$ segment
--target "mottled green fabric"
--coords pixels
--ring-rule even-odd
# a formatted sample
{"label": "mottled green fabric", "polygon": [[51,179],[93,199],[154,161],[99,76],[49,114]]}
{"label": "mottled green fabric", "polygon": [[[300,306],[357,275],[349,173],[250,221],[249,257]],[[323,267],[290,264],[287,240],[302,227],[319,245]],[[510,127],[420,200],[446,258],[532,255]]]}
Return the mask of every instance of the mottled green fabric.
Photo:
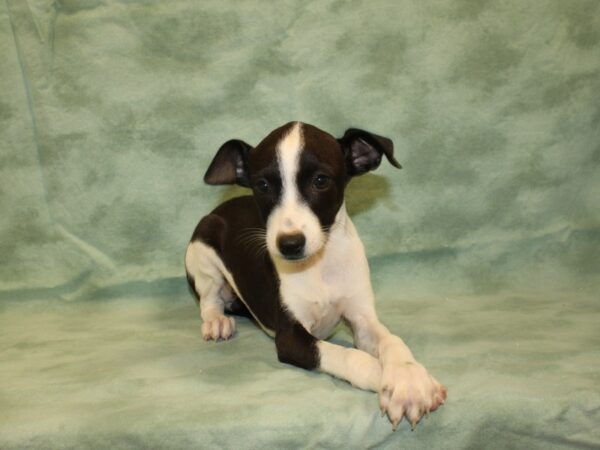
{"label": "mottled green fabric", "polygon": [[[595,0],[317,1],[4,0],[0,12],[0,448],[364,448],[600,448],[600,20],[600,2]],[[375,394],[357,390],[337,379],[278,364],[271,339],[244,319],[232,341],[216,344],[201,341],[197,308],[183,278],[183,251],[197,220],[224,199],[244,190],[203,186],[201,176],[221,142],[236,137],[254,144],[272,129],[292,119],[312,123],[336,135],[353,125],[393,138],[403,171],[387,165],[350,183],[347,206],[367,248],[380,317],[389,328],[403,337],[416,355],[449,390],[448,402],[413,431],[405,424],[394,434],[386,418],[380,418]],[[342,328],[333,340],[351,344],[349,333]]]}

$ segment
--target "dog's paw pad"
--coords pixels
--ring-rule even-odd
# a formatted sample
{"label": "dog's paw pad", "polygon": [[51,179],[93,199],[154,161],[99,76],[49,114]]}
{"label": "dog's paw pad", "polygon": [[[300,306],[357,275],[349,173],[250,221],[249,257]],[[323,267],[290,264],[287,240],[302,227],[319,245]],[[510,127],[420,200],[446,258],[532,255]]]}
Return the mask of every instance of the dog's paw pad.
{"label": "dog's paw pad", "polygon": [[220,339],[227,340],[235,333],[235,321],[233,317],[229,317],[222,315],[211,320],[207,320],[202,323],[202,336],[205,341],[212,340],[217,341]]}

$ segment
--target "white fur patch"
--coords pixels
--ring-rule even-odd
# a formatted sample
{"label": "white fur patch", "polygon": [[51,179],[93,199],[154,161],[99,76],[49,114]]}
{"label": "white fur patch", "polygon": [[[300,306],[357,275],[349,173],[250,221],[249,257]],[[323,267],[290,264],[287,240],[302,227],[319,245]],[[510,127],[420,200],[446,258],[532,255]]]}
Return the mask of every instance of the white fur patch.
{"label": "white fur patch", "polygon": [[312,257],[300,262],[278,259],[273,259],[280,279],[280,291],[283,304],[302,325],[314,336],[323,339],[329,336],[341,318],[349,302],[353,302],[355,294],[368,303],[371,296],[361,293],[370,292],[368,268],[361,243],[343,205],[340,209],[330,230],[328,238],[322,249]]}
{"label": "white fur patch", "polygon": [[354,386],[365,390],[378,391],[380,385],[381,375],[381,365],[377,359],[365,352],[352,348],[348,348],[325,341],[319,341],[318,346],[320,357],[320,370],[327,373],[348,381]]}

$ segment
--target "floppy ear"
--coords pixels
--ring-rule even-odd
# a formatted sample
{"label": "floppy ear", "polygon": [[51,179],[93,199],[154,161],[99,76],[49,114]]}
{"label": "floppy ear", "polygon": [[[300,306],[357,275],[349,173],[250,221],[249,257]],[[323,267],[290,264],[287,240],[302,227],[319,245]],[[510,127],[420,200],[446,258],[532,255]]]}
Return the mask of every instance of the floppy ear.
{"label": "floppy ear", "polygon": [[250,145],[240,140],[235,139],[226,142],[218,150],[204,177],[204,182],[210,185],[237,184],[245,187],[249,187],[248,169],[248,154],[252,148]]}
{"label": "floppy ear", "polygon": [[359,129],[351,128],[346,130],[343,137],[338,139],[338,142],[342,148],[345,158],[349,176],[358,176],[375,169],[380,165],[382,157],[384,154],[389,162],[395,167],[400,169],[402,167],[394,157],[393,152],[393,143],[390,139]]}

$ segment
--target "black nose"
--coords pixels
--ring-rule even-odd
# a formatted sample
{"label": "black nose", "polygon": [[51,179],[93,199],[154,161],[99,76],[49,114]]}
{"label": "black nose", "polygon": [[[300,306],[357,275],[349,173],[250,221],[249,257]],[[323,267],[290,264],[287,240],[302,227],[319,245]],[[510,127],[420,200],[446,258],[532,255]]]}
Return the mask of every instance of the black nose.
{"label": "black nose", "polygon": [[301,259],[304,255],[304,248],[306,241],[305,236],[301,233],[297,233],[295,234],[283,234],[278,236],[277,243],[279,249],[282,255],[287,259]]}

